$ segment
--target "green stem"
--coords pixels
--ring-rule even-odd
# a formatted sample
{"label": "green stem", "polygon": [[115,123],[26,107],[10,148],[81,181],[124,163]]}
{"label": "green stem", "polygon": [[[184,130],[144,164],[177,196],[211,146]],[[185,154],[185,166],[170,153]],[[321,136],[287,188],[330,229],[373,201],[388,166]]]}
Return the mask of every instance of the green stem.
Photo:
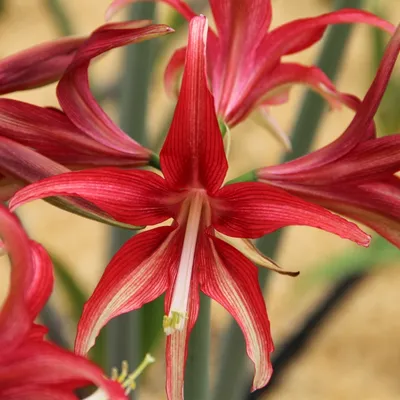
{"label": "green stem", "polygon": [[209,367],[210,328],[210,298],[200,293],[200,309],[198,319],[191,333],[189,344],[188,356],[185,373],[185,382],[184,389],[185,399],[192,400],[210,400],[209,385],[209,375],[208,371]]}
{"label": "green stem", "polygon": [[[129,46],[126,50],[125,70],[122,82],[121,105],[121,127],[129,136],[146,146],[146,124],[147,104],[152,67],[154,59],[153,41],[145,41],[145,42]],[[127,360],[132,369],[139,364],[143,357],[141,345],[141,322],[143,309],[120,316],[112,321],[107,325],[107,349],[108,367],[119,366],[123,360]],[[155,13],[155,5],[151,3],[131,5],[129,19],[154,19]],[[125,242],[132,237],[132,232],[113,228],[112,253],[116,253]],[[131,393],[131,399],[135,395],[136,391]]]}
{"label": "green stem", "polygon": [[72,25],[70,20],[66,13],[62,4],[59,0],[46,0],[46,4],[49,11],[58,30],[61,35],[66,36],[72,35],[73,33]]}
{"label": "green stem", "polygon": [[[229,327],[225,342],[220,359],[222,360],[220,371],[213,397],[214,400],[239,400],[243,398],[244,389],[248,380],[245,366],[246,362],[245,348],[242,335],[236,323],[232,321]],[[302,156],[308,152],[320,124],[325,104],[319,96],[312,92],[307,92],[303,99],[301,108],[296,119],[291,137],[294,151],[285,155],[283,162]],[[352,26],[348,25],[337,25],[332,27],[326,36],[322,50],[315,64],[325,72],[331,80],[335,80],[341,64],[344,60],[343,56]],[[268,256],[272,257],[276,254],[282,235],[281,231],[262,237],[258,242],[259,249]],[[345,8],[360,8],[363,0],[335,0],[335,9]],[[262,288],[267,284],[268,272],[264,269],[259,269],[259,280]]]}

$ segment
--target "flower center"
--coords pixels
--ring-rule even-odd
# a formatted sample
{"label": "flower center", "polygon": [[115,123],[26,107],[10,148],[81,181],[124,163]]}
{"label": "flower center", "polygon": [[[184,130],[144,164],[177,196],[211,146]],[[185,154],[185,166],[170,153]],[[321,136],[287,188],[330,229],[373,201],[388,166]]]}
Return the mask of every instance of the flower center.
{"label": "flower center", "polygon": [[178,271],[174,287],[170,309],[168,316],[164,316],[163,325],[164,331],[167,335],[171,334],[177,330],[183,330],[187,316],[187,314],[190,288],[196,245],[204,199],[204,193],[195,191],[191,197],[190,202],[185,233],[182,250]]}

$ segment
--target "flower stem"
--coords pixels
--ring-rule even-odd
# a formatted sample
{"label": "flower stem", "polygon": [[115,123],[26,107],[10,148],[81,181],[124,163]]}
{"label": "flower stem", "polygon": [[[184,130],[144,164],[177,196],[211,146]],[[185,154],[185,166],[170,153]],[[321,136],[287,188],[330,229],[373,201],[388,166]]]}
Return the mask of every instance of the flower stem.
{"label": "flower stem", "polygon": [[73,33],[72,25],[70,19],[66,13],[63,6],[59,0],[47,0],[46,3],[48,9],[60,34],[64,36],[72,35]]}
{"label": "flower stem", "polygon": [[[129,46],[126,51],[124,74],[121,86],[121,128],[128,134],[141,144],[146,145],[146,120],[147,102],[151,77],[152,65],[154,60],[153,41],[145,41],[145,42]],[[138,365],[146,350],[141,347],[141,335],[142,309],[121,316],[111,321],[107,327],[107,354],[109,370],[113,366],[121,364],[122,360],[127,360],[130,365]],[[154,19],[155,13],[155,5],[151,3],[131,5],[128,19]],[[132,236],[132,232],[125,230],[113,229],[112,252],[114,253]],[[129,395],[134,398],[136,391]]]}
{"label": "flower stem", "polygon": [[[243,373],[246,369],[246,358],[242,334],[236,323],[232,321],[225,337],[225,344],[220,358],[222,361],[216,387],[213,396],[213,400],[239,400],[243,398],[244,393],[247,388],[248,374]],[[319,96],[312,92],[306,92],[298,116],[295,121],[293,131],[291,136],[293,148],[292,152],[286,154],[283,161],[294,159],[307,153],[316,134],[325,108],[325,102]],[[332,27],[326,36],[322,50],[315,65],[321,68],[331,80],[335,80],[341,64],[344,60],[343,56],[352,26],[348,25],[337,25]],[[281,237],[281,231],[263,237],[258,242],[258,247],[265,254],[271,257],[276,253]],[[348,8],[360,8],[362,0],[335,0],[335,9]],[[259,273],[260,284],[263,288],[267,284],[268,271],[260,268]]]}
{"label": "flower stem", "polygon": [[185,374],[185,384],[184,389],[185,399],[196,400],[210,400],[209,385],[209,357],[210,335],[210,298],[200,293],[200,309],[198,319],[191,333],[189,344],[189,348]]}

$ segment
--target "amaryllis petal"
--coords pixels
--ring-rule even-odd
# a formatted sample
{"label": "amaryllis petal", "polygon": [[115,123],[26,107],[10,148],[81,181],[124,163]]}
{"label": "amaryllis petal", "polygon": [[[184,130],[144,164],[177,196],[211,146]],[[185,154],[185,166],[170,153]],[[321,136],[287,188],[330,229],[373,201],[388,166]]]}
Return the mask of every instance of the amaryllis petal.
{"label": "amaryllis petal", "polygon": [[42,86],[55,81],[60,78],[72,60],[78,47],[87,39],[84,37],[67,37],[38,45],[5,58],[0,61],[0,94],[8,93],[20,90],[24,90]]}
{"label": "amaryllis petal", "polygon": [[84,307],[83,313],[79,323],[75,346],[75,352],[79,354],[86,354],[95,343],[95,339],[102,327],[106,325],[109,320],[119,315],[136,309],[160,296],[166,290],[169,283],[170,268],[179,262],[179,244],[177,245],[173,227],[160,227],[137,235],[124,244],[108,265],[100,281],[92,295]]}
{"label": "amaryllis petal", "polygon": [[50,296],[53,289],[54,276],[53,275],[53,266],[50,257],[44,248],[39,244],[31,241],[32,272],[26,276],[27,282],[26,298],[32,320],[35,319],[46,303]]}
{"label": "amaryllis petal", "polygon": [[109,148],[87,136],[74,125],[62,111],[51,108],[44,108],[19,101],[10,99],[0,99],[0,126],[1,136],[5,137],[32,148],[41,154],[65,165],[77,166],[88,165],[122,165],[135,166],[145,164],[145,159],[132,157]]}
{"label": "amaryllis petal", "polygon": [[267,167],[263,168],[256,173],[261,180],[268,182],[276,181],[278,182],[282,181],[313,186],[324,185],[334,185],[340,183],[354,183],[361,184],[376,180],[381,176],[389,176],[400,171],[400,135],[396,134],[395,135],[372,139],[363,142],[344,157],[321,168],[306,169],[305,171],[299,170],[290,174],[285,173],[284,168],[282,174],[274,167]]}
{"label": "amaryllis petal", "polygon": [[32,321],[26,302],[27,286],[26,277],[30,273],[32,265],[31,252],[31,243],[16,217],[8,211],[6,207],[0,205],[0,236],[2,240],[3,247],[9,256],[11,264],[11,276],[9,290],[7,297],[1,308],[0,315],[0,347],[3,353],[11,351],[19,345],[30,329]]}
{"label": "amaryllis petal", "polygon": [[0,389],[0,395],[3,400],[27,400],[25,399],[34,400],[77,400],[78,398],[74,394],[66,392],[62,389],[51,388],[45,387],[39,387],[35,385],[28,385],[20,386],[22,385],[14,387],[3,390]]}
{"label": "amaryllis petal", "polygon": [[358,106],[356,114],[348,127],[343,134],[327,146],[302,157],[273,168],[276,172],[285,173],[303,172],[310,169],[321,167],[342,157],[347,154],[362,142],[371,138],[371,133],[373,133],[373,119],[385,91],[400,50],[400,26],[399,26],[387,45],[383,58],[374,80],[361,104]]}
{"label": "amaryllis petal", "polygon": [[171,126],[160,155],[161,168],[168,183],[171,187],[179,186],[184,187],[190,185],[201,186],[212,192],[220,187],[226,174],[227,165],[222,138],[215,113],[213,98],[207,86],[206,67],[206,47],[207,21],[205,17],[195,17],[190,24],[189,38],[182,84],[178,101]]}
{"label": "amaryllis petal", "polygon": [[315,227],[335,234],[343,238],[349,239],[360,245],[368,246],[371,238],[355,225],[319,206],[309,203],[278,188],[258,182],[248,182],[229,185],[222,188],[216,195],[213,213],[213,224],[217,230],[229,236],[251,238],[256,238],[288,225],[302,225]]}
{"label": "amaryllis petal", "polygon": [[58,84],[57,93],[60,104],[69,118],[75,125],[89,136],[106,146],[126,154],[133,154],[137,157],[141,156],[146,161],[149,157],[149,151],[137,143],[116,126],[99,105],[90,91],[88,76],[88,68],[92,59],[112,49],[132,43],[136,43],[170,33],[172,29],[164,25],[150,25],[150,21],[131,21],[104,25],[93,32],[89,38],[80,48],[68,69]]}
{"label": "amaryllis petal", "polygon": [[[183,330],[174,332],[173,334],[167,336],[165,353],[166,365],[166,389],[168,400],[184,400],[184,380],[185,368],[188,351],[188,346],[190,335],[198,316],[199,308],[199,291],[197,274],[192,277],[189,295],[188,313],[186,322]],[[168,290],[165,301],[165,315],[169,313],[173,290]]]}
{"label": "amaryllis petal", "polygon": [[75,381],[79,382],[85,380],[89,381],[101,388],[106,392],[110,399],[121,400],[126,399],[122,386],[118,383],[111,380],[106,377],[100,368],[96,366],[86,359],[49,343],[44,342],[33,342],[22,346],[15,351],[12,358],[8,361],[7,365],[0,365],[0,375],[1,389],[21,385],[23,379],[23,385],[32,385],[54,387],[65,385]]}
{"label": "amaryllis petal", "polygon": [[389,22],[384,20],[373,14],[366,11],[354,9],[340,9],[340,10],[324,14],[314,17],[299,19],[290,22],[280,26],[271,31],[260,46],[258,50],[260,54],[270,46],[273,45],[273,49],[280,53],[281,56],[301,51],[309,47],[322,38],[324,31],[329,25],[338,24],[363,23],[377,27],[390,33],[394,32],[395,26]]}
{"label": "amaryllis petal", "polygon": [[110,20],[115,13],[120,9],[124,7],[129,4],[143,2],[157,2],[155,1],[163,2],[171,6],[189,21],[196,15],[184,1],[180,0],[113,0],[106,12],[106,20]]}
{"label": "amaryllis petal", "polygon": [[202,255],[203,265],[199,268],[200,276],[200,287],[203,292],[224,306],[239,324],[245,337],[247,352],[255,367],[255,375],[253,381],[252,390],[265,386],[268,382],[272,374],[272,366],[270,360],[270,354],[274,349],[270,331],[270,326],[264,301],[258,281],[257,268],[238,251],[221,240],[212,237],[209,244],[212,255],[207,251]]}
{"label": "amaryllis petal", "polygon": [[210,0],[210,4],[217,28],[218,33],[220,54],[214,55],[221,65],[219,73],[224,77],[220,83],[213,82],[213,89],[218,103],[215,107],[220,111],[226,109],[238,77],[249,72],[248,69],[254,66],[249,65],[248,58],[255,50],[262,39],[264,34],[266,34],[270,24],[272,15],[271,0]]}
{"label": "amaryllis petal", "polygon": [[395,245],[400,248],[400,179],[393,175],[392,177],[359,185],[350,184],[350,185],[341,184],[322,187],[316,186],[310,186],[287,183],[278,183],[291,193],[339,213],[355,220],[371,228],[391,242]]}
{"label": "amaryllis petal", "polygon": [[254,70],[251,79],[246,79],[246,83],[242,89],[240,95],[234,100],[237,106],[247,99],[251,94],[258,87],[260,82],[264,80],[266,75],[276,66],[282,56],[292,53],[297,52],[310,46],[321,38],[326,27],[331,24],[354,23],[364,23],[375,26],[391,33],[395,32],[395,27],[388,22],[368,12],[354,9],[343,9],[338,11],[321,15],[316,17],[297,20],[288,23],[273,30],[266,35],[258,47],[256,52],[254,64]]}
{"label": "amaryllis petal", "polygon": [[[11,184],[6,186],[5,191],[0,193],[4,196],[8,194],[13,195],[13,192],[18,186],[35,182],[47,177],[70,172],[67,168],[16,142],[0,137],[0,171],[16,179],[16,187]],[[56,198],[48,199],[48,202],[61,208],[79,215],[115,226],[127,227],[135,230],[134,226],[117,221],[105,212],[93,204],[81,198]],[[13,201],[11,199],[10,206],[12,208]],[[9,198],[4,197],[3,200],[9,200]]]}
{"label": "amaryllis petal", "polygon": [[25,188],[16,193],[10,202],[10,208],[14,209],[31,200],[55,196],[76,196],[92,203],[118,221],[133,225],[154,225],[174,216],[174,206],[173,202],[178,203],[179,197],[172,197],[166,186],[163,178],[152,172],[141,170],[125,170],[114,168],[100,168],[89,170],[72,172],[44,179]]}
{"label": "amaryllis petal", "polygon": [[353,96],[349,96],[338,91],[328,77],[318,68],[314,66],[305,66],[295,63],[281,63],[270,72],[266,74],[264,79],[259,82],[257,86],[241,104],[240,109],[232,109],[227,118],[233,126],[238,123],[246,117],[257,104],[270,104],[270,100],[273,105],[278,97],[280,99],[279,104],[281,104],[289,99],[289,92],[294,84],[299,84],[306,85],[326,99],[332,108],[339,108],[344,104],[354,109],[359,105],[360,101],[355,100]]}
{"label": "amaryllis petal", "polygon": [[5,202],[9,200],[16,192],[24,186],[23,182],[13,178],[9,177],[1,177],[0,180],[0,202]]}
{"label": "amaryllis petal", "polygon": [[215,236],[225,242],[229,244],[244,255],[248,259],[259,266],[263,267],[281,274],[283,275],[296,276],[300,275],[298,271],[288,271],[279,266],[277,263],[262,253],[254,244],[251,240],[247,239],[231,237],[223,234],[215,230]]}
{"label": "amaryllis petal", "polygon": [[179,83],[179,79],[181,75],[185,63],[186,53],[186,47],[178,49],[174,52],[166,68],[164,75],[164,81],[167,93],[170,95],[178,95],[180,86]]}

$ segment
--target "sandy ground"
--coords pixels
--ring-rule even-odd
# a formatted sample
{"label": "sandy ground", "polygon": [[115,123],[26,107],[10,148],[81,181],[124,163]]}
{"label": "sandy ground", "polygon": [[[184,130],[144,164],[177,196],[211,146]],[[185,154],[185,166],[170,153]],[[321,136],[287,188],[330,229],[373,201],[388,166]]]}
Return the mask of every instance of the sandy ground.
{"label": "sandy ground", "polygon": [[[344,304],[337,309],[332,319],[320,329],[311,346],[300,355],[287,370],[282,383],[269,398],[277,400],[327,400],[348,399],[395,400],[400,398],[400,308],[398,304],[400,270],[383,268],[366,279]],[[94,287],[107,261],[109,231],[105,226],[71,215],[40,202],[22,207],[20,214],[30,234],[69,263],[74,274],[90,293]],[[57,30],[40,0],[6,0],[6,10],[0,19],[0,58],[41,41],[57,37]],[[303,318],[326,287],[312,287],[304,290],[301,274],[296,280],[275,275],[266,296],[275,341],[280,342]],[[289,269],[298,269],[305,272],[307,268],[352,245],[325,233],[305,228],[291,228],[287,233],[277,261]],[[233,175],[253,167],[272,163],[279,158],[279,145],[250,121],[234,130],[231,158]],[[369,31],[364,27],[357,27],[354,32],[338,84],[342,90],[363,96],[371,80]],[[69,14],[73,17],[75,32],[81,34],[89,32],[101,23],[108,0],[69,0],[64,2]],[[296,18],[319,14],[328,10],[329,2],[320,0],[275,0],[274,5],[274,25]],[[315,144],[316,148],[328,142],[342,132],[351,117],[351,112],[344,110],[327,114]],[[102,60],[93,70],[95,79],[102,83],[112,82],[119,67],[119,51]],[[151,96],[150,130],[155,131],[160,119],[159,108],[169,100],[163,94],[160,73],[154,79],[154,90]],[[57,105],[53,86],[25,93],[18,93],[12,97],[42,105]],[[295,89],[290,103],[274,110],[274,114],[286,130],[290,128],[302,90]],[[162,379],[149,377],[142,394],[145,399],[164,398]],[[213,329],[215,334],[221,333],[228,315],[216,305],[213,310]],[[382,0],[389,13],[391,22],[396,23],[400,16],[400,3],[392,0]],[[311,64],[316,51],[308,51],[295,58]],[[63,307],[63,298],[56,290],[55,301]],[[110,114],[117,119],[118,110],[110,108]],[[8,279],[4,278],[1,285],[4,293]]]}

